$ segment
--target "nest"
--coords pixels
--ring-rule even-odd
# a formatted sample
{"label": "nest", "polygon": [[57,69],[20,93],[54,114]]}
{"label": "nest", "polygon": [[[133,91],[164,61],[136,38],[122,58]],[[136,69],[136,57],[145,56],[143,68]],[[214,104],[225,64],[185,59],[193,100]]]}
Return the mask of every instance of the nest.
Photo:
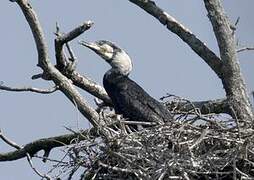
{"label": "nest", "polygon": [[[194,107],[190,112],[184,112],[178,109],[173,111],[175,122],[169,122],[163,125],[146,128],[140,131],[130,132],[124,123],[111,127],[107,126],[107,128],[111,133],[111,138],[106,140],[100,137],[80,142],[69,148],[68,151],[72,158],[72,167],[82,167],[85,169],[82,173],[80,179],[109,179],[107,180],[122,179],[132,180],[139,179],[151,180],[158,179],[158,180],[169,179],[254,179],[254,135],[252,129],[248,129],[240,128],[234,119],[220,115],[209,114],[204,116]],[[119,120],[104,112],[104,120],[110,124]],[[76,154],[74,159],[73,154]],[[124,122],[124,120],[119,121]]]}

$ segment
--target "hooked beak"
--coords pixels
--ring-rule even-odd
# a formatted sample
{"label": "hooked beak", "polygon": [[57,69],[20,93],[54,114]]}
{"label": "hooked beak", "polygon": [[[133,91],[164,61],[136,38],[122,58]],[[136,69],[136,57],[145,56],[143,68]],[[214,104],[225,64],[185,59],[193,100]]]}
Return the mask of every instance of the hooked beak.
{"label": "hooked beak", "polygon": [[92,43],[89,42],[81,41],[78,43],[96,52],[100,51],[100,46],[99,46],[95,43],[90,42]]}

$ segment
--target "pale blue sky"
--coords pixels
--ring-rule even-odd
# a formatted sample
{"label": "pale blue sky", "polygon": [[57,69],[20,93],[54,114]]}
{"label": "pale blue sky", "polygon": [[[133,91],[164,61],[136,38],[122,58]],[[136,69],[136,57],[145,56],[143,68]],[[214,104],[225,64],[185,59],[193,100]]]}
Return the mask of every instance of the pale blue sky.
{"label": "pale blue sky", "polygon": [[[52,62],[54,59],[53,43],[56,20],[59,24],[62,31],[68,31],[84,21],[91,20],[95,22],[95,26],[79,38],[91,41],[102,39],[113,41],[128,52],[133,60],[134,67],[131,77],[154,97],[158,98],[168,93],[184,97],[193,100],[204,100],[224,97],[224,92],[220,81],[210,69],[183,41],[169,31],[156,20],[139,8],[127,1],[101,0],[82,0],[70,1],[53,0],[35,1],[30,1],[37,12],[47,38]],[[43,95],[31,93],[16,93],[0,91],[0,127],[7,136],[19,144],[23,144],[42,137],[47,137],[66,133],[64,126],[75,128],[78,120],[80,128],[87,127],[88,123],[83,117],[79,115],[71,103],[59,92],[49,95]],[[37,60],[37,55],[31,33],[21,12],[17,5],[6,0],[0,0],[0,26],[1,52],[0,81],[4,81],[6,85],[15,86],[20,86],[24,85],[45,88],[53,85],[42,80],[30,80],[31,76],[42,71],[36,66]],[[187,27],[218,54],[218,48],[202,1],[194,0],[156,0],[157,3]],[[253,10],[254,0],[224,0],[225,9],[233,22],[240,16],[240,21],[237,28],[237,36],[239,43],[245,46],[254,46],[254,14]],[[73,48],[79,60],[78,69],[81,73],[85,74],[101,84],[103,75],[109,66],[92,52],[78,45],[77,39],[72,42]],[[9,162],[0,162],[0,179],[39,179],[29,167],[28,163],[24,160]],[[254,51],[239,54],[241,65],[249,90],[254,90],[253,72],[254,62]],[[12,149],[0,141],[0,153]],[[35,159],[35,165],[43,171],[44,169],[41,162]],[[86,93],[82,94],[93,104],[92,97]]]}

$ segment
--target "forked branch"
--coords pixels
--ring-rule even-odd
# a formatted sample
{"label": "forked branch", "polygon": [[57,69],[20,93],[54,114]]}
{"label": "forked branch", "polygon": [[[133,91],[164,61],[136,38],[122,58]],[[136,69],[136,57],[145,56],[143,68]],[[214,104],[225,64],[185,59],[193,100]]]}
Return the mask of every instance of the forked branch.
{"label": "forked branch", "polygon": [[222,76],[220,77],[222,81],[223,86],[225,90],[227,98],[231,107],[232,114],[235,114],[234,118],[238,119],[242,122],[246,122],[249,126],[253,123],[254,117],[251,105],[249,99],[246,86],[242,74],[241,74],[239,62],[237,57],[236,46],[236,42],[234,32],[231,28],[231,25],[229,20],[225,13],[220,0],[204,0],[205,6],[207,10],[209,18],[213,27],[213,30],[216,37],[220,52],[220,56],[222,60],[222,66],[221,70]]}
{"label": "forked branch", "polygon": [[[44,178],[48,180],[51,180],[52,178],[46,174],[43,174],[35,168],[33,164],[32,159],[29,153],[26,153],[24,157],[26,156],[30,166],[36,174],[40,176],[42,178]],[[5,136],[3,134],[1,130],[0,131],[0,139],[1,139],[6,143],[12,147],[14,147],[18,151],[22,149],[23,148],[16,143],[9,139]],[[1,153],[0,156],[1,158]]]}
{"label": "forked branch", "polygon": [[[45,138],[39,139],[27,144],[22,147],[18,146],[17,150],[6,153],[0,153],[0,161],[11,161],[23,158],[27,156],[28,153],[31,156],[35,155],[38,151],[44,150],[46,156],[48,156],[50,151],[54,148],[69,145],[77,142],[72,140],[76,139],[80,141],[85,140],[87,140],[86,139],[98,136],[97,132],[95,128],[92,128],[87,130],[81,131],[77,133],[66,134],[64,135],[47,138]],[[4,140],[1,136],[0,137],[0,138]]]}
{"label": "forked branch", "polygon": [[[58,68],[61,72],[63,74],[67,77],[72,80],[73,84],[86,91],[98,98],[102,100],[107,104],[112,104],[111,100],[108,96],[104,88],[97,83],[86,76],[81,74],[71,67],[74,67],[71,65],[69,65],[76,62],[71,62],[67,59],[63,49],[64,44],[66,44],[68,49],[71,46],[67,44],[67,43],[77,37],[90,28],[93,24],[93,22],[89,21],[88,21],[75,28],[69,32],[65,34],[57,33],[57,37],[55,40],[55,49],[56,53],[57,65]],[[73,52],[70,52],[70,55],[73,60],[76,59],[71,56],[73,56]]]}
{"label": "forked branch", "polygon": [[49,60],[48,50],[43,31],[37,16],[31,5],[29,4],[27,0],[20,0],[16,1],[20,7],[28,23],[33,34],[37,49],[38,53],[38,65],[43,69],[44,73],[47,73],[58,87],[69,99],[75,105],[76,105],[80,112],[91,122],[93,126],[99,129],[106,137],[106,132],[102,129],[99,120],[99,116],[97,112],[91,107],[89,105],[73,85],[71,81],[62,74],[53,66]]}

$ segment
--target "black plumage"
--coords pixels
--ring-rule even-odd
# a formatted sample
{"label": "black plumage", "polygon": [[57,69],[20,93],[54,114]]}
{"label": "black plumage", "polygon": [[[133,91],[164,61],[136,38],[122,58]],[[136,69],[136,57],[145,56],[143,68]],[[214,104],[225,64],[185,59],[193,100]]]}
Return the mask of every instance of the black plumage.
{"label": "black plumage", "polygon": [[103,82],[104,88],[105,88],[113,103],[116,113],[121,114],[126,118],[129,118],[130,120],[156,122],[160,124],[166,121],[171,119],[171,116],[165,106],[153,98],[147,93],[138,84],[133,81],[127,76],[116,73],[107,73],[104,75]]}
{"label": "black plumage", "polygon": [[170,113],[164,105],[152,97],[141,87],[135,82],[128,77],[129,74],[132,68],[132,64],[130,59],[128,55],[121,49],[114,44],[108,41],[97,41],[99,42],[92,43],[82,42],[81,44],[93,50],[110,64],[113,67],[104,75],[103,82],[104,87],[107,92],[113,103],[114,108],[117,114],[122,114],[126,118],[137,121],[142,121],[155,122],[159,124],[172,120],[172,117]]}

